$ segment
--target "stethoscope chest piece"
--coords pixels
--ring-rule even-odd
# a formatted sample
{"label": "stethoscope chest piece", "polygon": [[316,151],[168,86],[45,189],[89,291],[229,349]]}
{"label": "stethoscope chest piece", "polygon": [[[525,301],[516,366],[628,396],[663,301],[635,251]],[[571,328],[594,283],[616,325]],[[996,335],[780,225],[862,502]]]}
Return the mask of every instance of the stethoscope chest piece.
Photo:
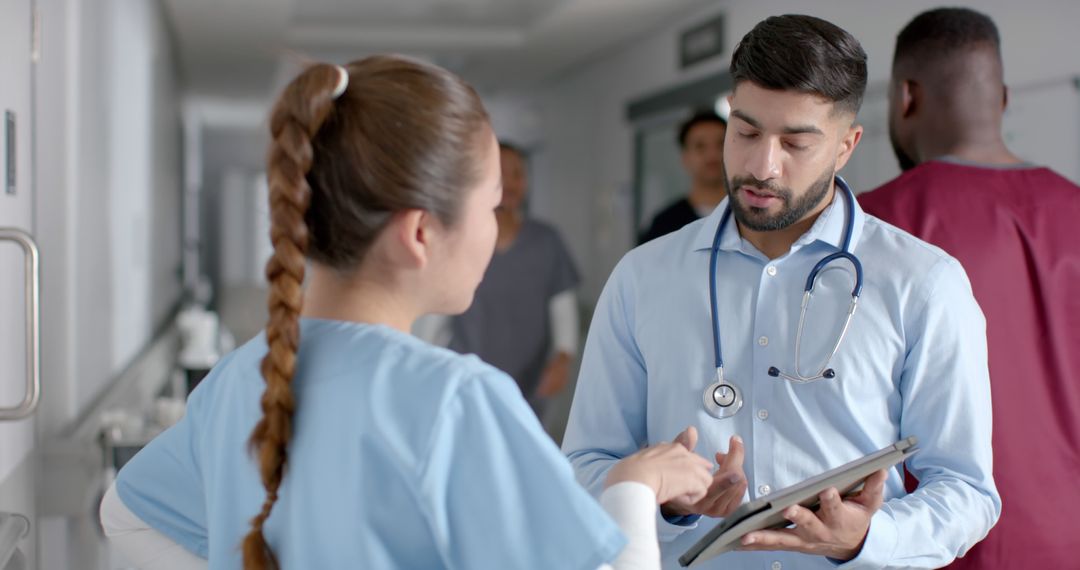
{"label": "stethoscope chest piece", "polygon": [[733,384],[724,381],[722,372],[718,370],[717,381],[710,384],[703,393],[703,403],[707,413],[718,419],[722,419],[734,416],[741,408],[743,404],[743,398],[740,390]]}

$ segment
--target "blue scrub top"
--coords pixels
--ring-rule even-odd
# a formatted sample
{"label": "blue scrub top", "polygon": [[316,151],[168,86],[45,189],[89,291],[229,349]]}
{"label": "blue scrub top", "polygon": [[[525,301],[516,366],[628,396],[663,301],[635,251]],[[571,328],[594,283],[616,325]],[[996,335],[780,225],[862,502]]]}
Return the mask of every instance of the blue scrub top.
{"label": "blue scrub top", "polygon": [[[264,533],[283,568],[578,568],[591,570],[614,559],[626,542],[614,523],[575,480],[569,464],[543,430],[511,378],[473,357],[461,356],[386,327],[303,318],[300,349],[293,387],[297,405],[286,476]],[[191,395],[185,417],[142,450],[119,474],[116,488],[125,505],[154,528],[209,561],[210,568],[240,568],[240,544],[266,494],[246,444],[261,413],[259,402],[265,385],[258,368],[267,348],[262,334],[223,359]]]}

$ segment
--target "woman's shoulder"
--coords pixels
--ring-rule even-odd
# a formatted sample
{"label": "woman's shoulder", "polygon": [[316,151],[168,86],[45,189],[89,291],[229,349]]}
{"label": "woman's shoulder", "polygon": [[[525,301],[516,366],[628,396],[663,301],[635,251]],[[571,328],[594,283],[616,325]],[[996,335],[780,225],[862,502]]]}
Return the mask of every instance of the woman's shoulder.
{"label": "woman's shoulder", "polygon": [[[419,406],[436,405],[448,398],[464,383],[497,381],[507,376],[473,355],[465,355],[430,344],[410,334],[386,326],[307,318],[301,320],[300,347],[296,361],[292,388],[299,393],[314,390],[329,390],[340,398],[357,404],[376,396],[387,398],[386,405],[396,407],[410,401],[428,402]],[[224,357],[191,395],[197,406],[200,400],[222,401],[231,396],[247,397],[266,388],[260,369],[269,349],[263,332]]]}
{"label": "woman's shoulder", "polygon": [[[411,334],[385,326],[305,319],[303,324],[300,359],[298,373],[318,373],[323,376],[340,374],[361,374],[366,377],[408,384],[413,382],[424,383],[436,382],[442,384],[474,376],[487,376],[501,372],[471,355],[463,355],[451,350],[431,344]],[[308,370],[308,365],[319,370]]]}
{"label": "woman's shoulder", "polygon": [[[395,460],[415,466],[422,462],[430,442],[438,431],[455,427],[445,419],[463,410],[465,414],[478,415],[484,409],[504,409],[522,398],[516,384],[509,376],[472,355],[465,355],[430,344],[410,334],[385,326],[305,318],[301,323],[301,345],[292,386],[298,404],[297,421],[308,433],[381,442],[394,450]],[[266,344],[257,339],[230,355],[230,362],[224,362],[212,396],[203,399],[215,406],[239,405],[250,408],[265,388],[259,370],[261,359],[266,353]]]}

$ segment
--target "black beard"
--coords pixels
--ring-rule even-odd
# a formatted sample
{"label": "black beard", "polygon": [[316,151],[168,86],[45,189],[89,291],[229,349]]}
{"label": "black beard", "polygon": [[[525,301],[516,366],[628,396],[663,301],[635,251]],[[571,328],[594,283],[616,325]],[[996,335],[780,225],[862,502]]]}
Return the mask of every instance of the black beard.
{"label": "black beard", "polygon": [[[819,205],[825,197],[835,176],[835,170],[831,169],[809,186],[807,192],[793,203],[793,191],[789,188],[781,187],[770,182],[759,181],[752,177],[736,177],[730,180],[725,177],[725,183],[733,214],[739,224],[751,230],[761,232],[782,230],[796,223]],[[769,216],[763,209],[745,205],[739,193],[734,191],[743,186],[764,189],[782,199],[783,208],[777,215]]]}

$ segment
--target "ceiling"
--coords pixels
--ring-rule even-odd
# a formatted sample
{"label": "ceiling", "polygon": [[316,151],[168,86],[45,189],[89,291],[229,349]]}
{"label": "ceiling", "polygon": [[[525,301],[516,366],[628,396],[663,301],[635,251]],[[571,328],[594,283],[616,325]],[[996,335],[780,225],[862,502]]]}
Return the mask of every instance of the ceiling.
{"label": "ceiling", "polygon": [[185,88],[188,96],[264,100],[302,64],[313,59],[343,62],[379,52],[397,52],[424,58],[457,72],[485,93],[527,87],[543,81],[715,1],[696,0],[162,0],[176,37]]}

